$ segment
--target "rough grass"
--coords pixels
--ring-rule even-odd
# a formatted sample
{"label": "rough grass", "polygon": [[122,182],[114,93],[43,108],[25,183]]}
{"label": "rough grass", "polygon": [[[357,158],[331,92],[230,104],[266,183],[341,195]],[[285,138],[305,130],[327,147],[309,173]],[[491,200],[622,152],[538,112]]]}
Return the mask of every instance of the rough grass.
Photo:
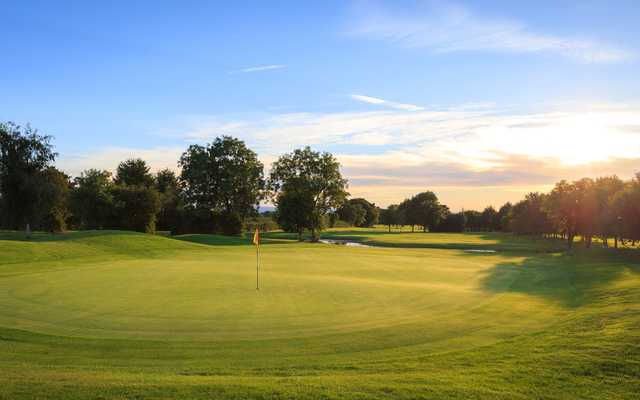
{"label": "rough grass", "polygon": [[[341,229],[328,234],[387,247],[360,248],[289,241],[284,233],[267,234],[261,250],[261,291],[255,291],[255,251],[247,239],[188,234],[177,239],[123,232],[85,232],[60,235],[38,235],[31,241],[23,241],[20,234],[0,233],[0,246],[0,398],[137,399],[199,398],[485,398],[489,399],[548,398],[635,398],[640,390],[640,265],[633,251],[577,250],[571,253],[553,252],[554,244],[489,234],[387,234],[380,230]],[[497,254],[468,253],[464,249],[497,249]]]}

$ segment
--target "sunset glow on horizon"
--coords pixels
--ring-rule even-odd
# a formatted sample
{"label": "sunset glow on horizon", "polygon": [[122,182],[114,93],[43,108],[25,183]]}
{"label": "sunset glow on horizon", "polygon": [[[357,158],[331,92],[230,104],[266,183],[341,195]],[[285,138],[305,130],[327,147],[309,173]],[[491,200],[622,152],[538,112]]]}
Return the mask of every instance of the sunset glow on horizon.
{"label": "sunset glow on horizon", "polygon": [[[552,2],[544,4],[509,3],[501,4],[413,1],[409,2],[357,1],[316,5],[289,3],[279,12],[259,3],[247,9],[237,5],[203,5],[198,9],[143,5],[111,8],[106,5],[77,5],[75,13],[86,18],[71,18],[56,7],[13,4],[5,8],[4,49],[15,60],[30,60],[28,72],[21,63],[7,62],[0,80],[12,95],[0,100],[1,118],[34,127],[55,137],[58,167],[74,177],[89,167],[112,170],[126,157],[142,157],[154,169],[178,169],[177,160],[190,144],[208,142],[223,134],[239,138],[258,154],[267,169],[278,156],[309,144],[314,150],[331,152],[341,162],[352,196],[364,196],[382,206],[399,202],[416,191],[433,190],[455,210],[519,200],[526,192],[546,189],[558,181],[615,174],[627,179],[640,169],[640,81],[637,77],[639,29],[633,16],[637,8],[632,2],[612,7],[607,3],[576,3],[561,9]],[[21,23],[27,16],[32,29],[27,33]],[[34,58],[34,54],[48,60],[46,67]],[[541,14],[537,11],[546,6],[555,12]],[[120,29],[112,30],[116,16]]]}

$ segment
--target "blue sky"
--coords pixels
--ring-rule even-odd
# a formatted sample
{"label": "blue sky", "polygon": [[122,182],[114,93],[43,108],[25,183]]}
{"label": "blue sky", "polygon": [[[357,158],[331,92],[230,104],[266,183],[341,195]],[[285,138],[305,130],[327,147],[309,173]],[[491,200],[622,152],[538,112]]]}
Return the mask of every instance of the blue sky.
{"label": "blue sky", "polygon": [[366,196],[385,206],[419,190],[433,189],[455,209],[516,200],[528,190],[545,190],[558,179],[614,173],[629,177],[637,167],[640,150],[640,82],[638,78],[640,2],[634,1],[587,1],[361,2],[335,1],[313,2],[40,2],[24,1],[4,4],[0,11],[0,49],[5,56],[0,66],[0,119],[30,124],[55,138],[59,167],[74,175],[89,167],[112,169],[124,158],[137,155],[147,159],[154,169],[175,168],[178,156],[190,143],[204,143],[223,133],[243,138],[268,165],[277,155],[303,145],[333,152],[341,160],[353,194]]}

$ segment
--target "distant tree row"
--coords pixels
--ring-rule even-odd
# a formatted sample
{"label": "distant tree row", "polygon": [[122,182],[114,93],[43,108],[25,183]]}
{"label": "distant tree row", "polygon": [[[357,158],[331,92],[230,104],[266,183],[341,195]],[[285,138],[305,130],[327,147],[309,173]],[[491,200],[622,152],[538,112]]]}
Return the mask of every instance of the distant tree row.
{"label": "distant tree row", "polygon": [[[180,233],[209,233],[240,234],[248,225],[274,229],[273,220],[285,231],[296,233],[301,240],[305,231],[311,232],[312,240],[318,240],[320,231],[339,222],[350,226],[367,227],[380,223],[389,226],[407,226],[427,232],[498,231],[524,235],[550,236],[565,239],[570,248],[576,236],[581,236],[586,247],[590,247],[594,237],[599,237],[607,246],[609,239],[634,242],[640,240],[640,174],[626,182],[615,176],[559,182],[550,193],[531,193],[515,204],[507,203],[498,209],[489,206],[482,211],[468,210],[454,213],[430,191],[422,192],[382,210],[364,198],[348,199],[347,180],[342,177],[339,163],[331,154],[315,152],[308,147],[283,155],[274,162],[267,178],[256,153],[238,139],[223,136],[206,145],[191,145],[177,161],[181,171],[179,175],[168,169],[153,174],[142,159],[128,159],[119,164],[114,175],[109,171],[89,169],[73,179],[52,166],[56,158],[50,136],[40,134],[34,129],[9,123],[0,123],[0,229],[36,229],[58,232],[67,229],[120,229],[153,232],[157,229]],[[277,207],[272,215],[260,218],[257,213],[259,203],[266,199]]]}
{"label": "distant tree row", "polygon": [[616,176],[602,177],[595,179],[585,178],[572,182],[564,181],[558,182],[550,193],[530,193],[522,200],[514,204],[506,203],[497,210],[490,206],[481,211],[467,210],[452,214],[447,207],[439,204],[436,196],[431,192],[421,193],[396,205],[392,205],[380,211],[380,222],[389,227],[410,225],[413,229],[416,224],[426,231],[452,232],[473,231],[493,231],[512,232],[517,235],[547,236],[566,239],[568,248],[572,246],[577,236],[582,237],[585,247],[590,247],[594,237],[598,237],[606,247],[611,238],[617,248],[619,240],[635,242],[640,240],[640,173],[632,179],[625,182]]}
{"label": "distant tree row", "polygon": [[521,201],[513,205],[506,217],[506,229],[517,234],[542,235],[566,238],[568,247],[573,245],[575,236],[582,237],[585,247],[590,247],[594,237],[599,237],[607,247],[608,240],[612,238],[616,248],[619,240],[640,241],[640,173],[626,182],[615,176],[603,177],[595,179],[585,178],[572,182],[564,181],[558,182],[550,193],[530,193]]}
{"label": "distant tree row", "polygon": [[426,191],[415,195],[398,204],[391,205],[386,209],[380,210],[380,222],[388,226],[389,232],[393,226],[411,226],[413,232],[417,226],[425,232],[462,232],[465,228],[465,218],[463,213],[451,213],[449,209],[446,205],[440,203],[434,192]]}

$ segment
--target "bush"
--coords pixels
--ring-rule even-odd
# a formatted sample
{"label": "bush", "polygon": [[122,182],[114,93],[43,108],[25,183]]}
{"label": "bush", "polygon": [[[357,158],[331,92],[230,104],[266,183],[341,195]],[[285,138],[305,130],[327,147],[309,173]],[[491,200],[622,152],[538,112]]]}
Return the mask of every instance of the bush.
{"label": "bush", "polygon": [[244,231],[244,222],[241,216],[237,213],[218,213],[214,215],[214,219],[216,228],[216,233],[221,233],[224,235],[241,235]]}
{"label": "bush", "polygon": [[114,200],[116,217],[119,227],[123,229],[149,233],[155,233],[156,216],[160,208],[159,197],[157,191],[153,188],[141,186],[116,186],[112,191]]}
{"label": "bush", "polygon": [[334,227],[339,228],[347,227],[351,227],[352,225],[348,222],[341,220],[337,220],[334,225]]}
{"label": "bush", "polygon": [[62,232],[68,227],[66,222],[68,213],[66,211],[59,208],[53,208],[43,217],[42,224],[42,229],[49,232],[53,233],[57,233]]}
{"label": "bush", "polygon": [[245,230],[245,224],[243,219],[238,213],[216,212],[215,213],[205,209],[185,208],[181,208],[178,213],[177,223],[172,230],[172,235],[180,234],[195,233],[233,235],[241,235]]}
{"label": "bush", "polygon": [[249,232],[253,232],[256,228],[259,228],[261,232],[267,232],[276,230],[281,228],[274,219],[272,215],[266,215],[262,214],[262,215],[250,219],[245,222],[245,230]]}
{"label": "bush", "polygon": [[172,235],[191,233],[211,233],[215,231],[214,221],[212,213],[208,210],[188,207],[189,208],[182,208],[178,210],[178,215],[177,222],[173,228],[172,226]]}

